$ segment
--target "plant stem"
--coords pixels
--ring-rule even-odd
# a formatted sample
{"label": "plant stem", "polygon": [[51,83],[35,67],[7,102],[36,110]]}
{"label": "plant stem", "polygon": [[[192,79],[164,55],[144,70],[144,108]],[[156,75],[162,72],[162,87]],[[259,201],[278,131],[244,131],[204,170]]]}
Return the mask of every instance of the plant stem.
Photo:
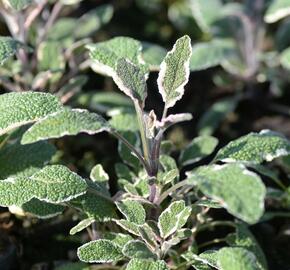
{"label": "plant stem", "polygon": [[134,146],[129,142],[120,134],[116,131],[115,130],[111,130],[110,133],[118,139],[122,141],[137,157],[141,163],[142,163],[148,174],[151,170],[149,166],[140,153],[136,150]]}
{"label": "plant stem", "polygon": [[228,240],[225,238],[218,238],[214,239],[210,241],[200,244],[198,247],[201,248],[211,245],[216,244],[223,242],[225,242]]}
{"label": "plant stem", "polygon": [[234,222],[230,221],[213,221],[213,222],[202,225],[198,228],[197,227],[196,233],[203,231],[207,229],[213,228],[217,226],[229,226],[235,228],[236,226],[236,224]]}
{"label": "plant stem", "polygon": [[[138,102],[139,101],[134,101],[134,104],[137,116],[137,119],[139,127],[142,144],[143,152],[145,160],[148,164],[151,164],[149,156],[149,147],[148,140],[146,136],[146,133],[144,120],[143,115],[143,111],[141,107]],[[149,176],[154,176],[151,171],[151,167],[150,165]]]}

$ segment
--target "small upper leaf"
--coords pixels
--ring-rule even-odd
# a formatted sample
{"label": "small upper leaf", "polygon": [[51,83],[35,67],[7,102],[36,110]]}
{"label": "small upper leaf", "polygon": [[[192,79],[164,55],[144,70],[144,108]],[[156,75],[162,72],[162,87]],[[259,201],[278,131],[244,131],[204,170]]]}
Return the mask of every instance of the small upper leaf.
{"label": "small upper leaf", "polygon": [[290,154],[290,142],[284,137],[280,134],[267,130],[263,130],[259,133],[250,133],[231,142],[223,148],[219,150],[215,159],[220,160],[226,162],[234,162],[238,161],[241,162],[258,164],[264,161],[271,161],[276,158]]}
{"label": "small upper leaf", "polygon": [[77,253],[80,260],[85,262],[94,263],[106,263],[115,262],[123,258],[123,255],[121,251],[121,248],[119,247],[113,242],[109,240],[101,239],[102,240],[98,240],[89,242],[78,248],[78,252]]}
{"label": "small upper leaf", "polygon": [[127,95],[133,100],[137,100],[140,104],[144,104],[147,94],[147,88],[146,84],[147,74],[145,69],[132,63],[124,58],[122,58],[117,61],[116,71],[116,75],[112,77],[118,86],[120,90],[124,92]]}
{"label": "small upper leaf", "polygon": [[53,113],[62,109],[62,105],[55,96],[45,93],[27,92],[21,93],[11,93],[0,95],[0,135],[1,135],[13,129],[24,125],[30,123],[34,122],[43,118],[49,114]]}
{"label": "small upper leaf", "polygon": [[20,46],[21,48],[21,43],[17,41],[10,37],[0,36],[0,65],[3,65],[9,57],[13,56],[17,51]]}
{"label": "small upper leaf", "polygon": [[167,55],[160,66],[160,70],[157,82],[158,82],[159,91],[161,94],[166,107],[167,108],[173,107],[177,101],[181,99],[184,93],[184,87],[188,81],[190,71],[189,68],[189,63],[191,55],[192,48],[191,47],[191,40],[187,35],[177,40],[173,48]]}
{"label": "small upper leaf", "polygon": [[191,207],[187,206],[186,208],[184,200],[179,200],[181,201],[176,201],[169,205],[169,207],[163,211],[159,217],[158,222],[158,229],[159,227],[161,237],[165,239],[176,231],[184,226],[191,213]]}
{"label": "small upper leaf", "polygon": [[146,214],[145,210],[142,205],[138,202],[133,200],[128,199],[117,203],[118,204],[116,204],[121,213],[126,217],[128,221],[141,225],[145,223]]}
{"label": "small upper leaf", "polygon": [[198,169],[188,173],[188,181],[198,186],[203,193],[218,202],[233,215],[247,222],[252,224],[257,222],[263,214],[264,210],[264,201],[266,193],[265,187],[259,176],[254,173],[249,171],[241,164],[227,164],[223,165],[216,165],[199,167]]}
{"label": "small upper leaf", "polygon": [[272,1],[266,12],[264,19],[267,23],[272,23],[276,22],[281,19],[289,15],[290,15],[290,1],[288,0],[276,0]]}
{"label": "small upper leaf", "polygon": [[44,140],[52,138],[59,138],[68,135],[76,135],[79,133],[83,133],[94,134],[110,129],[107,123],[102,117],[97,114],[88,112],[87,110],[75,109],[66,109],[49,115],[32,126],[23,136],[21,142],[24,144],[32,143],[37,141]]}

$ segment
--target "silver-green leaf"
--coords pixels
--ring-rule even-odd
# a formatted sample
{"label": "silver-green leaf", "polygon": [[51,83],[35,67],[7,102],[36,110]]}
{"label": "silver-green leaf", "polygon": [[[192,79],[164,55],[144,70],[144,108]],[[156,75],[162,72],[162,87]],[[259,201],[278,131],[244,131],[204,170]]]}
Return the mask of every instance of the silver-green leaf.
{"label": "silver-green leaf", "polygon": [[0,135],[8,132],[15,128],[37,121],[52,113],[53,113],[62,109],[62,106],[60,102],[55,96],[48,94],[44,93],[30,92],[24,92],[20,93],[11,93],[0,95]]}
{"label": "silver-green leaf", "polygon": [[93,113],[88,112],[87,110],[77,109],[64,109],[64,110],[51,114],[39,121],[30,128],[27,131],[23,136],[21,143],[24,144],[32,143],[38,141],[54,138],[59,138],[68,135],[76,135],[80,133],[86,133],[90,135],[109,130],[109,127],[107,123],[100,115]]}
{"label": "silver-green leaf", "polygon": [[188,81],[190,71],[189,68],[189,63],[192,51],[190,38],[188,36],[184,36],[177,40],[173,48],[167,55],[161,64],[160,69],[159,75],[157,80],[160,94],[161,94],[166,107],[167,108],[173,107],[177,101],[181,99],[184,93],[184,87]]}
{"label": "silver-green leaf", "polygon": [[220,160],[224,162],[233,162],[240,161],[238,162],[248,163],[259,164],[265,161],[269,162],[278,157],[287,156],[290,152],[290,142],[282,135],[278,133],[268,130],[263,130],[259,133],[250,133],[235,140],[231,142],[227,145],[221,149],[220,149],[215,158],[215,160]]}
{"label": "silver-green leaf", "polygon": [[78,248],[77,254],[80,260],[84,262],[93,263],[106,263],[115,262],[123,258],[123,255],[121,251],[121,248],[119,247],[113,242],[109,240],[101,239],[102,240],[98,240],[89,242]]}
{"label": "silver-green leaf", "polygon": [[21,43],[17,41],[10,37],[2,36],[0,36],[0,65],[2,65],[12,56],[16,54],[17,50],[21,47]]}
{"label": "silver-green leaf", "polygon": [[254,173],[249,171],[242,164],[227,164],[223,165],[216,165],[199,167],[198,169],[188,173],[188,181],[193,184],[198,186],[198,187],[204,194],[218,202],[233,215],[251,224],[258,222],[264,212],[264,201],[266,193],[266,189],[260,177]]}
{"label": "silver-green leaf", "polygon": [[160,233],[161,237],[165,239],[172,234],[184,226],[191,213],[191,207],[187,206],[186,208],[185,203],[183,200],[179,200],[181,201],[176,201],[170,204],[169,207],[164,210],[159,217],[158,222],[158,226]]}
{"label": "silver-green leaf", "polygon": [[283,18],[289,15],[290,15],[290,1],[288,0],[275,0],[273,1],[272,1],[265,14],[264,19],[267,23],[274,23]]}
{"label": "silver-green leaf", "polygon": [[139,269],[146,270],[169,270],[169,269],[164,261],[156,261],[140,259],[132,259],[128,264],[126,268],[126,270],[141,270]]}

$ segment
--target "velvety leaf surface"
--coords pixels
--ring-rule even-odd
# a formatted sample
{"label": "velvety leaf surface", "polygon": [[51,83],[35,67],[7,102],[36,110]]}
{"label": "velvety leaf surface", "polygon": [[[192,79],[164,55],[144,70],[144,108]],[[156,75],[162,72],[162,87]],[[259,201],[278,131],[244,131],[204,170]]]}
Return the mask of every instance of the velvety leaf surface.
{"label": "velvety leaf surface", "polygon": [[213,152],[216,147],[218,143],[218,141],[215,137],[209,136],[201,136],[194,139],[193,139],[191,143],[182,151],[179,160],[180,162],[183,166],[186,165],[196,162],[209,155]]}
{"label": "velvety leaf surface", "polygon": [[79,197],[71,202],[72,205],[79,209],[89,217],[93,217],[96,221],[107,221],[117,217],[116,213],[116,209],[113,203],[110,201],[102,197],[97,195],[90,192],[87,192],[86,194]]}
{"label": "velvety leaf surface", "polygon": [[167,270],[170,268],[167,268],[166,263],[163,261],[156,261],[137,259],[132,259],[128,264],[126,268],[126,270],[141,270],[139,269],[146,270]]}
{"label": "velvety leaf surface", "polygon": [[94,166],[90,173],[90,177],[94,182],[103,183],[107,183],[109,179],[109,175],[106,173],[101,164],[98,164]]}
{"label": "velvety leaf surface", "polygon": [[128,199],[117,203],[116,204],[120,212],[125,216],[127,220],[136,224],[141,225],[145,223],[146,214],[145,210],[142,205],[138,202],[133,200]]}
{"label": "velvety leaf surface", "polygon": [[147,42],[142,42],[143,49],[142,54],[144,60],[148,65],[149,63],[150,70],[159,70],[159,67],[166,55],[167,51],[162,47],[158,45]]}
{"label": "velvety leaf surface", "polygon": [[2,36],[0,36],[0,65],[3,65],[9,57],[13,56],[17,51],[20,46],[21,48],[21,46],[20,42],[17,41],[10,37]]}
{"label": "velvety leaf surface", "polygon": [[15,205],[20,206],[34,198],[47,202],[56,203],[66,202],[83,194],[86,192],[87,186],[85,180],[62,165],[52,165],[46,167],[29,177],[9,178],[0,182],[0,190],[1,194],[0,199],[0,205],[7,206]]}
{"label": "velvety leaf surface", "polygon": [[181,201],[176,201],[170,204],[169,207],[164,210],[159,217],[158,222],[158,229],[159,227],[161,237],[165,239],[176,231],[184,226],[191,213],[191,207],[187,206],[186,208],[184,200],[179,200]]}
{"label": "velvety leaf surface", "polygon": [[109,120],[109,124],[114,128],[119,131],[130,131],[135,132],[139,130],[136,114],[126,113],[119,113],[121,114],[116,114],[112,116],[113,117]]}
{"label": "velvety leaf surface", "polygon": [[34,198],[28,202],[22,205],[22,207],[21,207],[23,211],[33,215],[34,216],[41,219],[45,219],[54,217],[60,214],[64,211],[65,207],[61,205],[58,205],[50,203],[44,202]]}
{"label": "velvety leaf surface", "polygon": [[0,179],[4,179],[9,177],[24,176],[30,176],[49,162],[56,151],[55,147],[45,142],[40,142],[33,144],[24,146],[17,143],[7,146],[0,150]]}
{"label": "velvety leaf surface", "polygon": [[132,236],[128,234],[118,233],[107,232],[104,234],[104,238],[111,241],[122,249],[129,241],[133,240],[133,238]]}
{"label": "velvety leaf surface", "polygon": [[123,255],[120,248],[115,244],[112,241],[108,240],[100,239],[102,240],[98,240],[89,242],[78,248],[78,252],[77,253],[80,260],[84,262],[95,263],[105,263],[114,262],[119,260],[123,258]]}
{"label": "velvety leaf surface", "polygon": [[115,73],[115,68],[117,63],[119,59],[124,58],[136,65],[140,64],[140,58],[142,47],[140,42],[131,38],[127,37],[117,37],[107,41],[94,44],[87,45],[87,48],[90,52],[90,57],[94,60],[94,64],[92,67],[96,72],[100,72],[101,74],[105,74],[112,77]]}
{"label": "velvety leaf surface", "polygon": [[271,161],[275,158],[288,155],[290,152],[290,142],[282,135],[278,133],[267,130],[263,130],[259,133],[250,133],[231,142],[223,148],[219,150],[215,159],[220,160],[226,162],[234,162],[239,161],[241,162],[258,164],[264,161]]}
{"label": "velvety leaf surface", "polygon": [[23,135],[22,139],[22,143],[25,144],[31,143],[52,138],[59,138],[68,135],[76,135],[80,133],[87,133],[91,135],[110,129],[106,122],[102,117],[97,114],[88,112],[87,110],[75,109],[66,109],[49,115],[29,128],[27,132]]}
{"label": "velvety leaf surface", "polygon": [[247,170],[243,165],[237,164],[227,164],[225,165],[221,165],[203,166],[192,172],[188,173],[188,181],[197,185],[204,194],[217,201],[233,215],[249,223],[256,223],[264,213],[264,200],[266,193],[265,187],[259,176],[254,173]]}
{"label": "velvety leaf surface", "polygon": [[177,40],[173,48],[167,55],[160,66],[160,70],[157,82],[160,94],[161,94],[167,108],[173,107],[177,101],[181,99],[184,93],[184,87],[188,81],[190,71],[189,70],[189,63],[191,55],[191,40],[187,35]]}
{"label": "velvety leaf surface", "polygon": [[53,113],[57,111],[61,110],[62,106],[58,99],[54,96],[49,94],[44,93],[30,92],[23,92],[21,93],[12,93],[4,94],[0,95],[0,135],[1,135],[17,127],[23,126],[23,125],[34,122],[43,118],[49,114]]}
{"label": "velvety leaf surface", "polygon": [[128,60],[124,58],[120,58],[117,62],[116,69],[116,76],[113,77],[115,82],[118,86],[121,91],[122,91],[133,100],[137,100],[140,104],[144,104],[147,94],[147,89],[146,82],[147,74],[145,69],[132,63]]}
{"label": "velvety leaf surface", "polygon": [[264,20],[268,23],[273,23],[289,15],[290,15],[290,1],[288,0],[274,0],[276,1],[272,1],[268,8],[264,17]]}

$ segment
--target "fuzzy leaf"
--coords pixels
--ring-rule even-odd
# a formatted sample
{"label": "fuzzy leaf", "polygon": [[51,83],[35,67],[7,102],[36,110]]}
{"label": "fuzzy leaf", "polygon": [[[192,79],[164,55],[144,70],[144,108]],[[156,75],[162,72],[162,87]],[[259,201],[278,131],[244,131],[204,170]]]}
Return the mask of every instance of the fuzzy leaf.
{"label": "fuzzy leaf", "polygon": [[30,4],[31,4],[32,0],[4,0],[7,2],[8,1],[9,4],[14,10],[19,11],[25,8]]}
{"label": "fuzzy leaf", "polygon": [[265,14],[264,19],[267,23],[274,23],[283,18],[289,15],[290,15],[290,1],[288,0],[275,0],[273,1],[272,1]]}
{"label": "fuzzy leaf", "polygon": [[56,151],[55,147],[45,142],[39,142],[34,144],[24,146],[17,143],[15,144],[9,145],[0,150],[0,179],[4,179],[9,177],[24,176],[30,176],[49,162]]}
{"label": "fuzzy leaf", "polygon": [[77,253],[80,260],[84,262],[93,263],[106,263],[115,262],[123,258],[123,256],[120,248],[115,244],[112,241],[108,240],[101,239],[101,240],[92,241],[87,243],[80,247],[78,249]]}
{"label": "fuzzy leaf", "polygon": [[64,211],[65,207],[61,205],[58,205],[41,201],[37,199],[33,199],[26,203],[21,206],[22,210],[26,213],[32,214],[34,216],[41,219],[45,219],[54,217],[60,214]]}
{"label": "fuzzy leaf", "polygon": [[137,259],[132,259],[128,264],[126,268],[126,270],[141,270],[139,269],[146,270],[169,270],[169,268],[167,268],[166,263],[163,261],[156,261]]}
{"label": "fuzzy leaf", "polygon": [[102,197],[97,195],[90,192],[87,192],[86,194],[79,197],[72,201],[71,204],[75,207],[79,209],[89,217],[93,217],[96,221],[107,221],[117,217],[116,212],[116,210],[114,204],[110,201]]}
{"label": "fuzzy leaf", "polygon": [[121,91],[122,91],[133,100],[137,100],[140,104],[144,104],[147,94],[147,88],[146,84],[147,74],[145,70],[138,66],[132,63],[128,60],[124,58],[120,58],[117,62],[116,69],[116,74],[117,75],[113,76],[115,82],[118,86]]}
{"label": "fuzzy leaf", "polygon": [[0,65],[3,65],[6,61],[9,58],[14,55],[21,46],[21,43],[17,41],[10,37],[0,36]]}
{"label": "fuzzy leaf", "polygon": [[125,230],[135,235],[139,236],[139,229],[138,225],[134,223],[127,220],[120,219],[122,220],[115,220],[116,223]]}
{"label": "fuzzy leaf", "polygon": [[4,94],[0,95],[0,135],[6,133],[15,128],[34,122],[43,118],[49,114],[53,113],[60,110],[63,107],[56,97],[52,95],[44,93],[28,92],[23,92],[21,93],[12,93]]}
{"label": "fuzzy leaf", "polygon": [[0,182],[0,205],[7,206],[15,205],[20,206],[34,198],[51,203],[60,203],[69,201],[85,193],[87,188],[87,185],[84,179],[72,172],[64,166],[60,165],[52,165],[46,167],[29,177],[9,178]]}
{"label": "fuzzy leaf", "polygon": [[120,212],[125,216],[127,220],[136,224],[141,225],[145,223],[146,214],[145,210],[142,205],[138,202],[133,200],[128,199],[117,203],[116,204]]}
{"label": "fuzzy leaf", "polygon": [[137,132],[139,129],[137,121],[137,118],[135,114],[127,113],[122,113],[114,115],[113,115],[109,122],[110,126],[111,126],[117,130],[120,131],[128,131]]}
{"label": "fuzzy leaf", "polygon": [[75,109],[66,109],[49,115],[43,119],[32,126],[23,136],[21,142],[24,144],[32,143],[38,141],[54,138],[59,138],[68,135],[76,135],[80,133],[86,133],[90,134],[90,135],[109,130],[109,126],[103,118],[97,114],[88,112],[87,110]]}
{"label": "fuzzy leaf", "polygon": [[142,239],[147,245],[153,249],[157,247],[157,241],[156,243],[157,237],[157,236],[151,227],[146,223],[142,224],[144,225],[139,226],[139,232]]}
{"label": "fuzzy leaf", "polygon": [[91,217],[86,219],[85,219],[81,221],[75,226],[70,230],[70,235],[73,235],[83,230],[88,227],[93,223],[95,222],[95,219]]}
{"label": "fuzzy leaf", "polygon": [[214,160],[220,160],[224,162],[235,162],[237,161],[247,163],[259,164],[265,161],[269,162],[278,157],[286,156],[286,155],[290,154],[290,142],[282,135],[278,133],[267,130],[263,130],[259,133],[250,133],[235,140],[231,142],[220,150]]}
{"label": "fuzzy leaf", "polygon": [[142,47],[140,42],[131,38],[127,37],[117,37],[107,41],[94,44],[87,45],[87,48],[90,52],[90,56],[93,60],[92,68],[97,72],[109,76],[113,76],[115,73],[115,68],[119,59],[124,58],[128,60],[132,63],[136,65],[140,64],[140,60]]}
{"label": "fuzzy leaf", "polygon": [[184,226],[191,213],[191,207],[187,206],[186,208],[184,200],[179,200],[181,201],[176,201],[170,204],[169,207],[164,210],[159,217],[158,222],[158,226],[160,233],[161,237],[165,239],[176,231]]}
{"label": "fuzzy leaf", "polygon": [[203,193],[221,204],[225,208],[233,215],[251,224],[256,223],[264,213],[264,200],[266,193],[265,187],[259,176],[254,173],[249,171],[241,164],[226,164],[224,165],[203,166],[194,171],[188,173],[188,181],[198,186]]}
{"label": "fuzzy leaf", "polygon": [[250,252],[243,248],[230,248],[226,247],[221,249],[218,252],[218,267],[222,269],[223,270],[234,270],[232,269],[239,270],[261,270],[261,269],[258,264],[257,260],[255,256],[252,252]]}
{"label": "fuzzy leaf", "polygon": [[181,99],[184,93],[184,87],[188,81],[190,71],[189,70],[189,63],[191,55],[191,40],[187,35],[177,40],[173,48],[167,55],[160,66],[160,70],[157,82],[160,94],[161,94],[167,108],[173,107],[177,101]]}
{"label": "fuzzy leaf", "polygon": [[192,114],[188,113],[181,113],[179,114],[172,114],[168,116],[162,121],[160,123],[158,120],[157,125],[160,127],[167,128],[174,124],[181,122],[188,121],[192,120]]}
{"label": "fuzzy leaf", "polygon": [[127,257],[131,258],[150,259],[148,258],[156,259],[156,255],[153,254],[152,251],[150,251],[144,242],[137,240],[134,240],[130,241],[124,246],[122,250],[123,254]]}
{"label": "fuzzy leaf", "polygon": [[181,153],[181,154],[179,158],[180,163],[184,166],[192,163],[200,161],[203,158],[209,155],[213,152],[216,147],[218,143],[218,140],[214,137],[204,135],[206,136],[201,136],[194,139],[192,141]]}

